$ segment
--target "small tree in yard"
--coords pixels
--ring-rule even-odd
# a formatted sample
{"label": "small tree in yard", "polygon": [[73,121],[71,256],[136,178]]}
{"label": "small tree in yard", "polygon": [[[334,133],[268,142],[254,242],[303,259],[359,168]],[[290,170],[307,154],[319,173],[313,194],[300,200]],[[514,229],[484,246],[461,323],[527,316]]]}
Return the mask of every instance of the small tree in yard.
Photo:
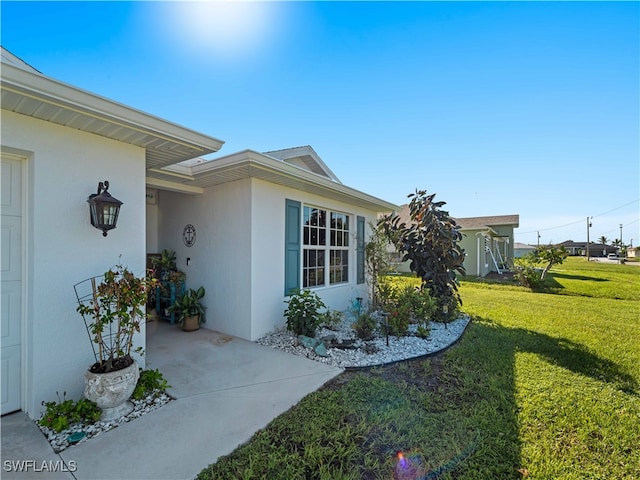
{"label": "small tree in yard", "polygon": [[536,249],[535,253],[540,262],[547,264],[543,270],[541,276],[541,280],[545,279],[546,275],[553,265],[562,264],[564,260],[569,254],[568,250],[564,246],[558,247],[550,245],[546,246],[541,246]]}
{"label": "small tree in yard", "polygon": [[463,266],[464,251],[459,244],[462,238],[459,227],[449,213],[440,209],[446,202],[434,202],[435,194],[428,195],[425,190],[419,190],[409,196],[411,200],[409,206],[411,225],[405,225],[398,216],[386,216],[379,220],[379,223],[400,253],[404,253],[403,261],[410,260],[410,268],[422,281],[422,289],[426,288],[438,304],[437,314],[447,321],[462,302],[458,293],[458,285],[456,273],[466,274]]}
{"label": "small tree in yard", "polygon": [[[549,245],[538,247],[536,250],[521,258],[516,260],[515,269],[516,271],[515,276],[521,285],[525,286],[534,290],[541,288],[548,272],[555,265],[562,264],[569,252],[565,247],[557,247]],[[547,264],[542,270],[536,266],[541,264]]]}

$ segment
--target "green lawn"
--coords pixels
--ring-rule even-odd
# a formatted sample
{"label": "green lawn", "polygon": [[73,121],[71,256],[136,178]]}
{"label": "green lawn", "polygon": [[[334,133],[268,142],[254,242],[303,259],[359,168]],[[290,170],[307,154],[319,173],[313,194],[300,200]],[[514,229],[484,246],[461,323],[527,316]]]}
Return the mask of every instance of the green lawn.
{"label": "green lawn", "polygon": [[[551,293],[534,293],[516,286],[462,281],[463,310],[474,318],[460,343],[438,356],[360,372],[346,372],[278,418],[246,444],[201,472],[198,478],[339,479],[441,478],[446,479],[640,479],[640,267],[591,263],[572,258],[552,270]],[[408,459],[400,463],[397,452],[403,452]]]}

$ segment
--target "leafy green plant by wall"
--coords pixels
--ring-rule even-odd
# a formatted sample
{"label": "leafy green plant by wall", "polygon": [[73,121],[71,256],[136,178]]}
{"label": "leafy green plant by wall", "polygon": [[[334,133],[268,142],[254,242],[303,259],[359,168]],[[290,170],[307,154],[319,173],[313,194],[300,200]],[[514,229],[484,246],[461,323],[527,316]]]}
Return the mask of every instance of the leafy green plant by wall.
{"label": "leafy green plant by wall", "polygon": [[49,428],[57,432],[65,430],[75,423],[93,424],[100,419],[101,411],[95,403],[83,398],[76,402],[70,399],[66,399],[66,392],[63,393],[63,400],[61,400],[57,391],[58,401],[42,402],[42,405],[46,407],[46,411],[38,422],[42,426]]}
{"label": "leafy green plant by wall", "polygon": [[132,396],[135,400],[140,400],[156,391],[164,392],[168,388],[170,387],[160,371],[156,369],[152,370],[151,369],[145,370],[140,369],[140,375]]}
{"label": "leafy green plant by wall", "polygon": [[288,330],[293,332],[298,335],[302,335],[314,337],[316,329],[324,321],[324,314],[321,310],[326,310],[326,306],[315,292],[308,290],[296,290],[291,295],[289,299],[285,301],[288,305],[284,313],[286,320]]}
{"label": "leafy green plant by wall", "polygon": [[422,281],[423,285],[436,300],[445,320],[452,318],[450,305],[462,304],[458,291],[457,273],[464,275],[464,250],[459,244],[462,238],[458,225],[448,212],[441,209],[445,202],[434,202],[435,194],[428,195],[425,190],[417,190],[415,194],[408,195],[411,199],[409,209],[411,222],[407,226],[398,215],[382,217],[378,223],[393,242],[398,252],[404,253],[403,261],[410,260],[410,268]]}

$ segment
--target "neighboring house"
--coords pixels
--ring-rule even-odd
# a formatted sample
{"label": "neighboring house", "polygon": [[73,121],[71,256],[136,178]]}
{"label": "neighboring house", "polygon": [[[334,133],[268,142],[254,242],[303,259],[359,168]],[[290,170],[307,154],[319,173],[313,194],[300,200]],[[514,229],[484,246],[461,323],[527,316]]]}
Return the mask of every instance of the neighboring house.
{"label": "neighboring house", "polygon": [[[460,244],[465,251],[464,267],[467,275],[484,277],[491,272],[501,273],[509,268],[514,257],[514,229],[519,226],[519,215],[496,216],[461,218],[455,218],[463,237]],[[391,247],[390,258],[393,268],[400,272],[409,272],[409,262],[401,262],[401,258]],[[411,220],[408,205],[403,205],[398,212],[402,222],[409,224]]]}
{"label": "neighboring house", "polygon": [[467,275],[473,275],[483,277],[492,272],[501,273],[506,270],[512,265],[514,256],[514,229],[519,227],[519,215],[506,215],[482,217],[456,218],[456,222],[460,225],[463,236],[462,245],[465,250],[465,267]]}
{"label": "neighboring house", "polygon": [[514,258],[520,258],[525,256],[530,253],[535,251],[537,247],[531,245],[518,242],[514,242]]}
{"label": "neighboring house", "polygon": [[[589,242],[589,257],[605,257],[609,254],[618,252],[618,248],[614,246],[598,243]],[[575,242],[571,240],[568,240],[556,245],[558,247],[562,247],[566,248],[571,256],[587,256],[587,242]]]}
{"label": "neighboring house", "polygon": [[[36,419],[43,410],[42,401],[56,400],[55,392],[67,391],[67,398],[82,397],[84,371],[94,360],[84,324],[77,311],[73,284],[101,273],[120,262],[139,274],[144,274],[147,255],[171,248],[177,252],[178,267],[187,274],[187,287],[205,286],[207,293],[203,303],[208,307],[206,327],[253,340],[284,322],[285,292],[294,287],[313,286],[330,308],[344,310],[352,297],[366,295],[362,248],[368,234],[367,225],[380,212],[398,208],[391,204],[343,185],[309,146],[263,154],[249,150],[209,161],[193,160],[221,149],[221,141],[47,77],[2,48],[1,94],[2,212],[2,414],[21,409]],[[109,192],[123,202],[117,227],[105,236],[90,225],[87,199],[104,179],[110,182]],[[144,330],[135,341],[145,347]]]}

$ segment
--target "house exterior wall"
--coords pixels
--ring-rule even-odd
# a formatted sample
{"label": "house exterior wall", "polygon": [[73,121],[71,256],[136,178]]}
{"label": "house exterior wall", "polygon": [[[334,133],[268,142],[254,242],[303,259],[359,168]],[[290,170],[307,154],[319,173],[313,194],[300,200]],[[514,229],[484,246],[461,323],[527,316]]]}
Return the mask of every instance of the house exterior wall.
{"label": "house exterior wall", "polygon": [[[204,287],[206,292],[202,305],[207,307],[205,327],[243,338],[251,338],[249,319],[251,312],[251,254],[251,202],[250,179],[245,179],[208,188],[202,195],[189,195],[166,191],[158,191],[158,250],[168,249],[176,251],[176,261],[178,269],[186,273],[186,288]],[[187,247],[182,240],[183,229],[188,223],[196,228],[196,241],[192,247]],[[187,258],[191,258],[189,267],[186,263]]]}
{"label": "house exterior wall", "polygon": [[[75,284],[89,277],[101,274],[119,262],[138,274],[145,274],[145,232],[139,227],[145,223],[144,191],[145,177],[145,153],[143,149],[84,132],[2,110],[2,149],[25,157],[23,189],[26,193],[23,217],[23,260],[22,407],[32,418],[38,418],[43,410],[42,401],[57,400],[56,392],[67,392],[67,398],[78,399],[82,397],[84,386],[84,372],[95,360],[82,318],[76,311]],[[101,232],[90,225],[87,197],[96,192],[98,181],[108,180],[111,184],[110,193],[123,202],[117,228],[104,237]],[[136,337],[137,345],[145,345],[143,332]]]}
{"label": "house exterior wall", "polygon": [[[510,259],[514,259],[514,230],[513,226],[507,225],[503,226],[493,226],[492,228],[501,239],[501,241],[506,241],[506,245],[500,245],[500,251],[504,260]],[[508,257],[504,258],[504,253],[506,249]]]}
{"label": "house exterior wall", "polygon": [[[167,248],[175,251],[178,268],[186,273],[187,288],[205,287],[206,293],[203,302],[207,309],[207,321],[203,327],[251,340],[255,340],[284,323],[285,298],[284,293],[285,215],[285,199],[292,199],[303,203],[350,214],[349,283],[315,289],[329,308],[342,311],[347,309],[352,298],[367,296],[366,284],[356,285],[356,216],[364,216],[367,222],[375,220],[377,213],[254,178],[249,178],[207,188],[202,195],[189,195],[166,191],[158,191],[158,251]],[[182,231],[188,222],[196,227],[196,243],[191,247],[186,247],[182,241]],[[187,256],[191,259],[190,266],[185,265]],[[368,224],[365,233],[369,235]]]}
{"label": "house exterior wall", "polygon": [[285,199],[300,201],[303,206],[308,205],[324,208],[348,214],[350,223],[349,276],[349,283],[313,288],[330,310],[345,311],[349,306],[351,300],[357,297],[367,298],[367,284],[357,284],[356,257],[356,216],[365,216],[365,236],[370,236],[369,222],[376,222],[376,212],[293,189],[275,185],[265,181],[252,179],[252,230],[254,234],[252,240],[252,328],[250,340],[255,340],[277,327],[285,324],[284,312],[286,308],[284,292],[285,218]]}
{"label": "house exterior wall", "polygon": [[476,231],[466,231],[462,233],[462,239],[459,245],[464,249],[465,255],[464,265],[467,275],[479,275],[478,266],[478,251]]}

